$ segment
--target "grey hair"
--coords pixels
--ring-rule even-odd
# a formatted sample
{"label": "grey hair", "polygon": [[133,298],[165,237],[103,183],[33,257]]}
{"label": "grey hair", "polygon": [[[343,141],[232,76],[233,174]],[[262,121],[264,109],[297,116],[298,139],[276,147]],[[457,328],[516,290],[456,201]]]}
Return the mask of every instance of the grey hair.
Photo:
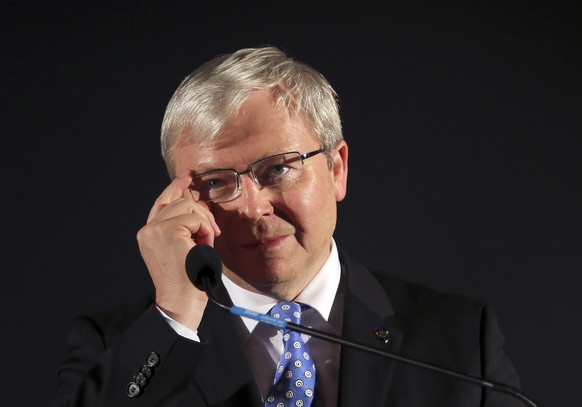
{"label": "grey hair", "polygon": [[219,56],[202,65],[183,80],[172,97],[166,109],[161,129],[161,142],[162,154],[171,177],[175,176],[173,153],[177,147],[193,144],[211,145],[219,135],[226,121],[238,112],[241,106],[253,92],[260,90],[269,90],[276,99],[277,104],[283,103],[290,112],[299,114],[311,129],[320,146],[328,151],[334,148],[343,138],[336,93],[326,79],[319,73],[307,65],[294,60],[275,47],[241,49],[231,54]]}

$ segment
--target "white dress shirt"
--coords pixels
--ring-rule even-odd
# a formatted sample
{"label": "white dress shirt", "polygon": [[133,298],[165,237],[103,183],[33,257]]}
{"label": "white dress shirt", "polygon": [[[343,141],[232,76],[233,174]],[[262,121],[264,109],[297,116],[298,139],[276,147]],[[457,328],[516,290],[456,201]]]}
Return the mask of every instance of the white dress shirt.
{"label": "white dress shirt", "polygon": [[[332,306],[336,307],[333,314],[340,315],[343,307],[343,293],[338,294],[341,275],[341,268],[336,243],[332,240],[331,254],[320,270],[294,301],[310,306],[302,312],[301,324],[336,335],[341,335],[341,318],[336,321],[330,321]],[[282,331],[251,319],[237,317],[245,345],[246,353],[257,383],[261,395],[264,400],[273,381],[275,370],[283,351]],[[337,407],[339,375],[340,346],[302,334],[303,340],[308,346],[316,367],[316,384],[319,394],[320,405],[327,407]],[[266,295],[250,291],[240,287],[223,274],[222,280],[233,302],[236,306],[267,314],[278,301]],[[197,333],[173,320],[160,310],[167,322],[182,336],[199,341]]]}
{"label": "white dress shirt", "polygon": [[[330,315],[339,286],[341,274],[341,267],[335,242],[332,241],[332,249],[329,257],[321,269],[307,286],[293,301],[311,306],[302,313],[301,324],[336,335],[341,334],[341,321],[329,321]],[[283,349],[282,331],[268,325],[260,324],[256,320],[241,318],[240,328],[245,342],[245,349],[257,382],[261,396],[265,398],[274,377],[276,366],[280,359]],[[321,405],[327,407],[336,407],[338,394],[340,346],[302,334],[303,340],[308,346],[316,367],[316,384],[319,394]],[[240,307],[263,313],[267,313],[278,302],[267,295],[249,291],[240,287],[223,275],[222,280],[234,304]],[[344,305],[336,302],[336,308]],[[341,294],[338,299],[343,300]]]}

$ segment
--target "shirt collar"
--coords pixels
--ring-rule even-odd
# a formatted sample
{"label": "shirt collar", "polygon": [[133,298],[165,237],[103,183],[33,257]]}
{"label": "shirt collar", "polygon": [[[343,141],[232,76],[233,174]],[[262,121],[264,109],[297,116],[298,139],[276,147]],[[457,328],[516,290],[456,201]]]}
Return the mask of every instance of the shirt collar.
{"label": "shirt collar", "polygon": [[[334,240],[332,238],[332,245],[329,257],[315,276],[305,288],[297,297],[295,301],[308,305],[318,311],[321,316],[327,321],[338,289],[341,275],[341,267],[337,248]],[[239,307],[262,313],[268,313],[271,308],[278,302],[275,299],[267,295],[250,291],[243,288],[237,285],[225,275],[222,273],[222,280],[234,304]],[[242,318],[244,324],[251,333],[258,323],[257,321],[246,318]]]}

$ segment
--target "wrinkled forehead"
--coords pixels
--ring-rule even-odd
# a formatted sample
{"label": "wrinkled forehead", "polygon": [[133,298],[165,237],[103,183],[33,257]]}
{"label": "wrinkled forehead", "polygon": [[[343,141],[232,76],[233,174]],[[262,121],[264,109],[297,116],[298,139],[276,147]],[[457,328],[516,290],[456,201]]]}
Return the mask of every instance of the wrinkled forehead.
{"label": "wrinkled forehead", "polygon": [[197,142],[192,140],[175,151],[174,158],[177,172],[182,172],[187,170],[204,172],[222,168],[231,168],[241,171],[246,169],[249,164],[270,156],[292,151],[299,151],[304,152],[305,149],[315,149],[319,147],[319,143],[312,130],[298,114],[289,111],[282,105],[274,105],[265,96],[259,94],[250,99],[245,107],[244,105],[237,115],[232,117],[226,124],[218,136],[210,142]]}
{"label": "wrinkled forehead", "polygon": [[[295,123],[300,124],[307,129],[313,138],[317,140],[313,127],[312,122],[306,113],[299,111],[294,97],[284,87],[278,86],[274,88],[255,90],[249,93],[235,110],[228,114],[225,110],[217,110],[215,115],[202,115],[206,117],[192,117],[190,121],[185,122],[179,132],[172,152],[169,168],[175,171],[175,151],[180,148],[193,146],[200,150],[222,150],[227,149],[243,142],[253,134],[248,127],[248,119],[254,115],[258,117],[284,117]],[[258,106],[262,115],[257,115],[256,100],[264,101]]]}

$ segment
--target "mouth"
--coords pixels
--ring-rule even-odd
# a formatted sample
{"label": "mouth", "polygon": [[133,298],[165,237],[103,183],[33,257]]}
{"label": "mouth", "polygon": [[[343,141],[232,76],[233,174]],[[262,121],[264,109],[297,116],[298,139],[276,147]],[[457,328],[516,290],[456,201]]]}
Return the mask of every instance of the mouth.
{"label": "mouth", "polygon": [[280,246],[287,240],[288,236],[276,236],[272,237],[267,237],[259,239],[261,240],[256,240],[248,243],[242,244],[242,247],[247,250],[263,251],[272,250]]}

